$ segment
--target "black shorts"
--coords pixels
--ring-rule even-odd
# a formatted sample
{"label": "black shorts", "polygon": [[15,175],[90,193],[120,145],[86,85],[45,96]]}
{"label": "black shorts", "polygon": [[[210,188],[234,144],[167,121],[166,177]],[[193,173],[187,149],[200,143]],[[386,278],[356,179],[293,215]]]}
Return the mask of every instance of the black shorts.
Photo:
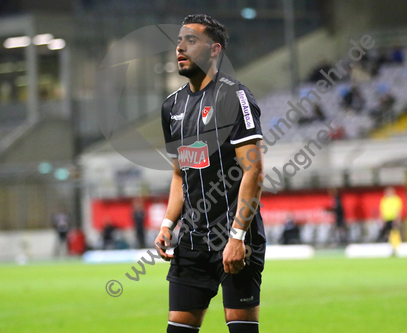
{"label": "black shorts", "polygon": [[237,274],[229,274],[225,273],[223,265],[223,252],[191,250],[181,247],[177,247],[174,251],[175,258],[171,262],[171,266],[167,278],[170,282],[169,303],[169,307],[170,311],[187,311],[204,309],[208,308],[211,299],[217,294],[219,285],[222,285],[224,307],[234,309],[241,309],[254,307],[260,304],[260,294],[261,276],[264,266],[265,244],[255,246],[251,246],[252,252],[250,256],[245,259],[246,263],[245,267]]}

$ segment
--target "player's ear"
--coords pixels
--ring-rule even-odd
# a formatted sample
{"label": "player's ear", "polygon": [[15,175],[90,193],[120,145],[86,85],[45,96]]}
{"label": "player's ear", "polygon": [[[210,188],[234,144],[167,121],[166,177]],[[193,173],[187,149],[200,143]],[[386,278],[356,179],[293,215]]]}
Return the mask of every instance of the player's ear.
{"label": "player's ear", "polygon": [[222,50],[222,48],[220,44],[218,43],[213,43],[211,46],[211,57],[215,57],[219,55]]}

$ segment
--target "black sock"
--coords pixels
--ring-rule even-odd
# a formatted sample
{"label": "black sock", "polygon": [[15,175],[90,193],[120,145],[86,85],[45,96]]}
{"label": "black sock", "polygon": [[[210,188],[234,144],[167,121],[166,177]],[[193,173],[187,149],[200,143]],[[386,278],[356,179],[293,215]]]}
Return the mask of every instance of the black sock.
{"label": "black sock", "polygon": [[231,321],[227,323],[227,325],[230,333],[258,333],[259,331],[259,324],[258,322],[248,321]]}

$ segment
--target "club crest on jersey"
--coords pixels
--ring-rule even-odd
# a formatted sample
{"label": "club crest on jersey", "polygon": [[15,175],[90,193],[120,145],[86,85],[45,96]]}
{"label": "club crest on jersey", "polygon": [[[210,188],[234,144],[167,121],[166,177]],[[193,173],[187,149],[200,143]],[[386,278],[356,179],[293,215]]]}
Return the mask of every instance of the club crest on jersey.
{"label": "club crest on jersey", "polygon": [[192,168],[195,169],[200,169],[208,167],[210,164],[209,158],[208,147],[204,142],[200,141],[196,141],[196,142],[188,146],[182,146],[178,148],[178,158],[180,169]]}
{"label": "club crest on jersey", "polygon": [[203,110],[202,111],[202,118],[204,125],[207,125],[212,117],[213,113],[213,107],[209,106],[205,106]]}

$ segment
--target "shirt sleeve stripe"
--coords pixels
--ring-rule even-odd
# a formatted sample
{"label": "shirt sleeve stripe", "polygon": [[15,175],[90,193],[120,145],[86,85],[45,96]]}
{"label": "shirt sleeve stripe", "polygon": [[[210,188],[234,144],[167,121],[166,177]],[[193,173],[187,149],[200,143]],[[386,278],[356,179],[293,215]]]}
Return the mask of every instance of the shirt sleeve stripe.
{"label": "shirt sleeve stripe", "polygon": [[230,140],[230,143],[235,145],[236,144],[258,138],[258,139],[262,139],[262,135],[260,134],[254,134],[256,135],[251,135],[244,138],[239,139],[235,140]]}

